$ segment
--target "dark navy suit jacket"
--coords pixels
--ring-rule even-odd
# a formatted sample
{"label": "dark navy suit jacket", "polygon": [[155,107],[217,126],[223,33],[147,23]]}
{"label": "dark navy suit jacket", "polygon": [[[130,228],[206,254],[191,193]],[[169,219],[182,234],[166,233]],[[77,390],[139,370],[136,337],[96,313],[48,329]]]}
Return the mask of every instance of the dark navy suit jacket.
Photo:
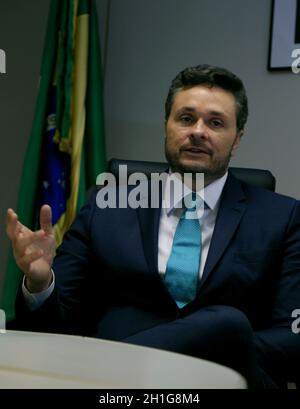
{"label": "dark navy suit jacket", "polygon": [[291,331],[292,311],[300,308],[300,206],[296,200],[239,182],[230,172],[223,191],[215,227],[203,275],[196,299],[182,310],[178,309],[158,273],[158,236],[160,209],[99,209],[96,205],[95,194],[82,209],[66,235],[55,259],[53,267],[56,277],[55,291],[42,307],[33,313],[29,313],[20,294],[16,305],[17,319],[21,327],[32,330],[72,333],[119,340],[143,330],[173,320],[208,305],[228,305],[240,309],[248,318],[255,332],[256,342],[265,357],[289,369],[292,365],[296,368],[300,361],[300,336]]}

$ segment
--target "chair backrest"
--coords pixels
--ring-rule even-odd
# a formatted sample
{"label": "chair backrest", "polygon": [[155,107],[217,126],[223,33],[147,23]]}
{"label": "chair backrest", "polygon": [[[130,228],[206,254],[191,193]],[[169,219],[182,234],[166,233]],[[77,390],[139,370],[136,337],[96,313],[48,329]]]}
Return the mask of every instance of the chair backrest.
{"label": "chair backrest", "polygon": [[[151,176],[151,173],[159,173],[164,172],[168,168],[168,164],[164,162],[153,162],[145,161],[127,160],[112,158],[109,163],[108,171],[114,174],[114,175],[118,180],[119,169],[119,165],[127,165],[127,172],[130,176],[132,173],[139,172],[143,173],[149,177]],[[238,179],[247,183],[273,191],[275,191],[275,186],[276,182],[275,178],[270,171],[262,169],[247,168],[233,167],[229,167],[230,170]]]}

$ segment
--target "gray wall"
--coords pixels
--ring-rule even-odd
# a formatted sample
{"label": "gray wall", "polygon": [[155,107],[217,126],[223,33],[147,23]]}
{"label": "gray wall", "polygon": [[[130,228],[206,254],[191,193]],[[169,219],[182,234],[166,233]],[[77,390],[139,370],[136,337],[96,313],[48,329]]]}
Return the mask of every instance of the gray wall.
{"label": "gray wall", "polygon": [[298,180],[298,168],[300,149],[300,110],[298,101],[300,92],[300,76],[289,72],[268,72],[267,67],[271,5],[272,0],[112,0],[105,91],[107,138],[107,148],[108,156],[150,160],[156,159],[163,160],[163,107],[168,85],[177,72],[187,66],[202,63],[209,63],[223,66],[233,71],[243,79],[248,92],[250,107],[250,116],[242,144],[232,164],[237,166],[269,168],[277,178],[277,191],[300,198],[300,184]]}
{"label": "gray wall", "polygon": [[[232,70],[244,80],[250,101],[250,116],[243,142],[233,164],[237,166],[261,167],[271,169],[277,179],[277,191],[300,198],[300,186],[297,173],[300,148],[300,111],[298,100],[300,85],[300,76],[287,72],[267,72],[267,64],[271,0],[112,0],[108,9],[109,0],[96,0],[99,12],[102,49],[106,56],[105,85],[105,102],[107,155],[131,159],[164,160],[163,149],[163,106],[170,80],[184,67],[200,63],[210,63],[224,66]],[[2,221],[7,207],[15,207],[23,159],[32,123],[49,0],[0,0],[0,48],[5,50],[7,55],[7,74],[0,76],[0,121],[1,127],[0,146],[1,152],[0,173],[2,192],[0,196],[0,208]],[[0,286],[6,262],[8,244],[3,223],[0,224]],[[108,38],[106,36],[107,10],[109,14]]]}

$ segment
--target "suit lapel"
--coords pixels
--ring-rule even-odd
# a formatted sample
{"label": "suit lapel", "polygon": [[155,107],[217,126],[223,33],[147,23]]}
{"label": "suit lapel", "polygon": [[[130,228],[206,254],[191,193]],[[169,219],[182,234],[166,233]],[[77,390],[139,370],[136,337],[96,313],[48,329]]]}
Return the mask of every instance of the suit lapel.
{"label": "suit lapel", "polygon": [[205,266],[202,278],[201,277],[199,289],[201,288],[209,275],[223,254],[230,242],[237,228],[246,209],[247,205],[246,197],[240,182],[235,177],[229,173],[222,195],[220,205],[212,238]]}
{"label": "suit lapel", "polygon": [[158,256],[158,233],[159,227],[160,209],[147,209],[139,208],[137,209],[141,232],[144,252],[149,268],[150,272],[158,272],[158,262],[157,264]]}
{"label": "suit lapel", "polygon": [[159,208],[151,208],[151,196],[150,187],[151,185],[149,180],[148,197],[148,208],[137,208],[137,213],[140,226],[143,245],[144,252],[147,263],[148,263],[149,271],[158,273],[158,243],[159,225],[161,210],[161,187],[159,193]]}

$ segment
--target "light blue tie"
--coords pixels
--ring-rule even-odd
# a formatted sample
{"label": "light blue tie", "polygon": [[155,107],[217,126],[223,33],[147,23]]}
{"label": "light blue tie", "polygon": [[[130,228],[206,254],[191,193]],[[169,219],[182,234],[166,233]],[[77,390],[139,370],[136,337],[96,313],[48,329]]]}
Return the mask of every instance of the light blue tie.
{"label": "light blue tie", "polygon": [[[192,208],[185,208],[179,221],[174,236],[172,250],[169,258],[167,264],[165,276],[165,283],[170,293],[176,302],[179,308],[183,308],[187,304],[194,300],[196,296],[199,276],[199,268],[201,256],[201,226],[198,218],[190,218],[195,211],[196,205]],[[193,194],[193,200],[195,200],[195,196]]]}

